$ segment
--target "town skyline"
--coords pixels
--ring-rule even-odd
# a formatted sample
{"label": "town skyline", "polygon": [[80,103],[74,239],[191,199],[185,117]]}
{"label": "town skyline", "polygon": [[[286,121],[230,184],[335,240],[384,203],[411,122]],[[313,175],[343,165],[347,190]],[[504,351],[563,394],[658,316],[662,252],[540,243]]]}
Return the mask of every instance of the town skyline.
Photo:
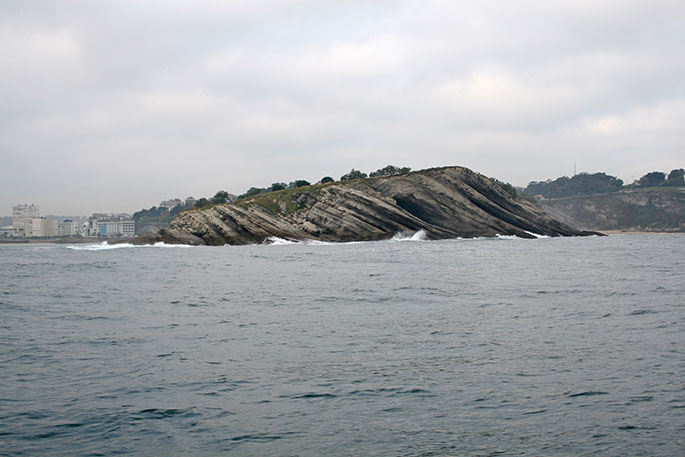
{"label": "town skyline", "polygon": [[[5,241],[18,239],[41,238],[70,238],[123,237],[127,238],[135,236],[135,222],[129,213],[93,213],[90,217],[74,216],[41,216],[39,205],[23,203],[12,206],[12,217],[0,217],[0,239]],[[8,220],[12,224],[7,224]]]}

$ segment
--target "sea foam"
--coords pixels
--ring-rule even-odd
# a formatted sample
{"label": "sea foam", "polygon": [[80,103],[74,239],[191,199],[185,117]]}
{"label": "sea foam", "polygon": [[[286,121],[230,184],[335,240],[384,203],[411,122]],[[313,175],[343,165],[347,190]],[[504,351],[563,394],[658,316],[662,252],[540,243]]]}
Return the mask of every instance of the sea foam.
{"label": "sea foam", "polygon": [[401,232],[395,235],[390,241],[396,242],[397,241],[429,241],[426,232],[422,229],[412,234],[409,234]]}
{"label": "sea foam", "polygon": [[544,235],[528,231],[525,231],[525,233],[527,233],[537,238],[541,239],[546,238],[551,238],[548,236]]}
{"label": "sea foam", "polygon": [[186,248],[195,247],[190,245],[168,244],[162,242],[158,242],[151,245],[134,245],[129,243],[113,244],[108,244],[105,240],[101,243],[97,244],[73,245],[66,246],[67,249],[78,251],[100,251],[120,249],[133,248]]}

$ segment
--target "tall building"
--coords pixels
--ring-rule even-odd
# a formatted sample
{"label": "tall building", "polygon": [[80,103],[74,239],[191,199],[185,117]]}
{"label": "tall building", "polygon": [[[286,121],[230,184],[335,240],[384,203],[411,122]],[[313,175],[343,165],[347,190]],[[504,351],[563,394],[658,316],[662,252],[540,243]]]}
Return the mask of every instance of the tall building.
{"label": "tall building", "polygon": [[19,205],[13,206],[12,211],[12,225],[14,229],[24,230],[26,222],[25,221],[30,218],[40,218],[39,207],[33,204],[28,205],[28,204]]}
{"label": "tall building", "polygon": [[43,237],[53,237],[58,236],[58,221],[54,219],[41,218],[41,228]]}
{"label": "tall building", "polygon": [[76,236],[78,229],[78,224],[72,220],[67,219],[58,224],[58,236]]}
{"label": "tall building", "polygon": [[25,218],[23,230],[24,236],[28,238],[37,237],[52,237],[58,235],[58,222],[55,220],[42,217],[34,217],[32,218]]}

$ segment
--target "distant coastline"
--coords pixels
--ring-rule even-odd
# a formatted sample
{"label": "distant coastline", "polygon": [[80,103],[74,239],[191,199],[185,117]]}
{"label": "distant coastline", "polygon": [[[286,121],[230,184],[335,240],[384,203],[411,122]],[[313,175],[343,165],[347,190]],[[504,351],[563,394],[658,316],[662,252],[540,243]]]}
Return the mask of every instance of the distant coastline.
{"label": "distant coastline", "polygon": [[539,205],[552,217],[567,224],[586,230],[593,230],[605,233],[626,233],[631,232],[644,233],[685,233],[685,187],[670,186],[670,187],[636,188],[626,189],[611,193],[545,199],[539,201]]}

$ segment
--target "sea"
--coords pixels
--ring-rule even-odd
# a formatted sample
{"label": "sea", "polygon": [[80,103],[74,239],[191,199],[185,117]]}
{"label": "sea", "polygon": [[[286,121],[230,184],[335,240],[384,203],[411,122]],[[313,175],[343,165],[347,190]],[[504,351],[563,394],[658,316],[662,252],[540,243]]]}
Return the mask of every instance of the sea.
{"label": "sea", "polygon": [[398,237],[388,241],[336,244],[289,242],[275,239],[268,245],[211,247],[106,245],[0,245],[0,456],[21,456],[679,456],[685,455],[685,234],[523,239],[511,237],[425,241],[422,236]]}

